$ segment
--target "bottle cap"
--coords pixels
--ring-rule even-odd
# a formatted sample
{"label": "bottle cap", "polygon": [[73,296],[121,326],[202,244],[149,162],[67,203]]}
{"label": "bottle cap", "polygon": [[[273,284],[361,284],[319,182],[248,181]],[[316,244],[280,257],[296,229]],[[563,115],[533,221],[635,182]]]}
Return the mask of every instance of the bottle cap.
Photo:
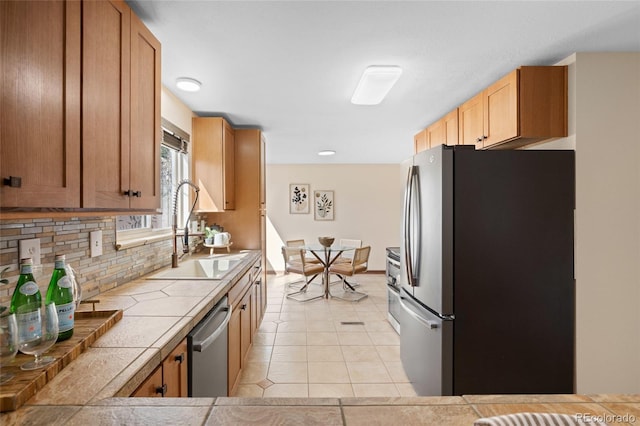
{"label": "bottle cap", "polygon": [[33,263],[32,258],[24,258],[20,260],[20,264],[22,265],[26,265],[27,264],[32,265]]}
{"label": "bottle cap", "polygon": [[63,254],[59,254],[61,255],[55,255],[55,261],[64,261],[65,259],[65,255]]}

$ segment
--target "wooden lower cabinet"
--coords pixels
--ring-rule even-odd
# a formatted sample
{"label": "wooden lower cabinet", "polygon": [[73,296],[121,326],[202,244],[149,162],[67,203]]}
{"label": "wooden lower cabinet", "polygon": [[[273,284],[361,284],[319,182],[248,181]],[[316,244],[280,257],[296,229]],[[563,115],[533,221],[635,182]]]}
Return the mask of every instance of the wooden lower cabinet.
{"label": "wooden lower cabinet", "polygon": [[242,370],[246,364],[246,357],[252,345],[254,336],[259,326],[264,310],[262,300],[266,300],[266,293],[260,261],[258,261],[256,266],[246,273],[229,292],[229,301],[232,307],[232,313],[228,328],[228,396],[233,396],[237,388]]}
{"label": "wooden lower cabinet", "polygon": [[187,352],[187,342],[185,338],[163,361],[154,371],[138,388],[131,396],[134,397],[188,397],[188,375]]}
{"label": "wooden lower cabinet", "polygon": [[245,359],[252,343],[252,329],[251,324],[253,305],[253,292],[251,287],[247,292],[243,298],[240,307],[240,348],[241,366],[245,367]]}
{"label": "wooden lower cabinet", "polygon": [[138,388],[131,396],[134,397],[162,397],[164,392],[163,383],[163,366],[159,365],[154,371]]}
{"label": "wooden lower cabinet", "polygon": [[237,388],[242,368],[245,366],[245,359],[252,343],[252,328],[251,324],[252,320],[253,298],[253,286],[249,286],[244,295],[234,308],[228,328],[228,393],[231,397],[235,392]]}
{"label": "wooden lower cabinet", "polygon": [[165,397],[188,397],[188,375],[187,352],[187,342],[185,338],[163,362],[163,382],[166,386],[166,390]]}
{"label": "wooden lower cabinet", "polygon": [[233,306],[233,311],[228,326],[228,395],[232,395],[237,387],[237,382],[240,376],[241,364],[241,329],[240,310]]}

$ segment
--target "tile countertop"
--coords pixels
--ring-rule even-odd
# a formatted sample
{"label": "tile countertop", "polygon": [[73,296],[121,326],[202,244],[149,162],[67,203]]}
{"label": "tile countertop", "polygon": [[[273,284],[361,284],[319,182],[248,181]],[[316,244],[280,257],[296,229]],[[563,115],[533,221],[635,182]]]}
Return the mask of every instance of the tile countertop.
{"label": "tile countertop", "polygon": [[251,251],[226,279],[218,281],[194,280],[148,280],[141,278],[100,295],[97,310],[124,309],[124,316],[118,323],[17,411],[1,414],[0,421],[3,425],[47,424],[94,425],[130,424],[237,425],[241,424],[344,425],[470,425],[478,418],[516,412],[551,412],[628,417],[613,418],[615,424],[635,424],[640,418],[640,395],[532,395],[392,398],[173,398],[127,398],[219,300],[223,297],[237,280],[259,257],[259,251]]}

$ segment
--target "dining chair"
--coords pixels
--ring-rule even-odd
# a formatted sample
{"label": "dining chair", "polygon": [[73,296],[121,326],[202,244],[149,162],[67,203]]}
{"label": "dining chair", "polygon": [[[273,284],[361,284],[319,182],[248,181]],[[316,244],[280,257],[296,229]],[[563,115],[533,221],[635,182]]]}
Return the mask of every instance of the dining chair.
{"label": "dining chair", "polygon": [[353,257],[349,263],[335,263],[330,266],[329,272],[337,275],[342,280],[344,293],[341,295],[332,295],[335,297],[352,301],[358,301],[368,296],[367,294],[356,291],[353,284],[349,283],[346,279],[346,277],[352,277],[360,273],[366,272],[368,269],[368,261],[371,247],[369,246],[356,248],[353,254]]}
{"label": "dining chair", "polygon": [[[339,246],[344,247],[349,247],[358,248],[362,247],[362,240],[356,239],[339,239]],[[347,251],[342,253],[334,263],[350,263],[353,257],[354,251]]]}
{"label": "dining chair", "polygon": [[319,275],[324,271],[324,266],[318,263],[309,263],[305,260],[304,249],[283,246],[281,250],[285,264],[285,272],[290,273],[294,273],[302,275],[304,284],[301,288],[294,292],[287,294],[287,298],[291,298],[295,300],[301,301],[314,300],[312,299],[323,297],[323,294],[309,298],[296,298],[296,296],[305,294],[310,283]]}
{"label": "dining chair", "polygon": [[[306,244],[304,239],[298,239],[296,240],[288,240],[285,242],[285,246],[291,248],[298,248],[306,245]],[[307,263],[320,263],[320,261],[312,255],[305,253],[305,259]]]}
{"label": "dining chair", "polygon": [[[362,247],[362,240],[356,239],[339,239],[339,246],[344,247],[350,247],[357,248]],[[347,263],[351,263],[354,253],[351,249],[340,254],[337,259],[333,262],[334,264]],[[342,282],[342,278],[338,279],[340,280],[330,282],[331,285],[336,284]],[[356,287],[359,284],[355,284]]]}

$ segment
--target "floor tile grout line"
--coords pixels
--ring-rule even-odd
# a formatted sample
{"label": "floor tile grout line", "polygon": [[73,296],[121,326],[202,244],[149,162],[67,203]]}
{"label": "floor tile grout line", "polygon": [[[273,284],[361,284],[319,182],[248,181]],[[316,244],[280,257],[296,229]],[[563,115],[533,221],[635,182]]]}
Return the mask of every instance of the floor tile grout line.
{"label": "floor tile grout line", "polygon": [[[382,364],[383,370],[391,381],[380,384],[388,385],[392,385],[399,396],[402,393],[398,386],[407,382],[397,382],[393,379],[388,362],[394,362],[387,358],[383,360],[379,347],[397,346],[396,342],[382,341],[382,343],[375,343],[375,333],[381,333],[393,331],[388,329],[387,330],[369,329],[365,328],[357,331],[359,333],[366,333],[367,337],[369,341],[367,345],[352,345],[351,342],[338,341],[336,346],[340,347],[342,358],[342,362],[345,366],[351,362],[360,362],[358,361],[346,361],[342,348],[348,346],[371,346],[376,355],[376,363]],[[340,330],[337,324],[340,318],[344,318],[344,312],[340,309],[327,309],[326,306],[319,309],[305,309],[303,317],[307,323],[310,318],[317,316],[317,312],[321,312],[325,311],[330,317],[330,321],[334,322],[334,331],[309,330],[308,325],[298,333],[305,334],[305,344],[299,346],[304,346],[307,350],[306,367],[307,365],[307,381],[306,386],[309,393],[311,390],[309,363],[313,363],[308,356],[309,349],[315,346],[327,346],[325,345],[309,345],[308,335],[314,333],[322,333],[324,332],[333,334],[355,332],[353,329]],[[349,316],[358,318],[366,322],[373,321],[379,321],[384,322],[386,319],[385,312],[386,306],[383,302],[384,292],[380,291],[380,303],[369,303],[371,310],[368,311],[364,309],[355,310],[349,310]],[[273,361],[276,348],[285,345],[276,345],[275,342],[278,333],[284,333],[289,332],[281,330],[282,322],[276,325],[268,363],[269,369]],[[288,315],[294,312],[303,312],[296,310],[286,310],[284,300],[278,312],[277,318],[281,318],[281,314],[285,313],[284,318],[280,321],[289,322],[296,321],[295,318],[298,314]],[[350,375],[349,377],[350,383],[348,383],[353,394],[356,394],[354,386],[360,383],[353,383]]]}

